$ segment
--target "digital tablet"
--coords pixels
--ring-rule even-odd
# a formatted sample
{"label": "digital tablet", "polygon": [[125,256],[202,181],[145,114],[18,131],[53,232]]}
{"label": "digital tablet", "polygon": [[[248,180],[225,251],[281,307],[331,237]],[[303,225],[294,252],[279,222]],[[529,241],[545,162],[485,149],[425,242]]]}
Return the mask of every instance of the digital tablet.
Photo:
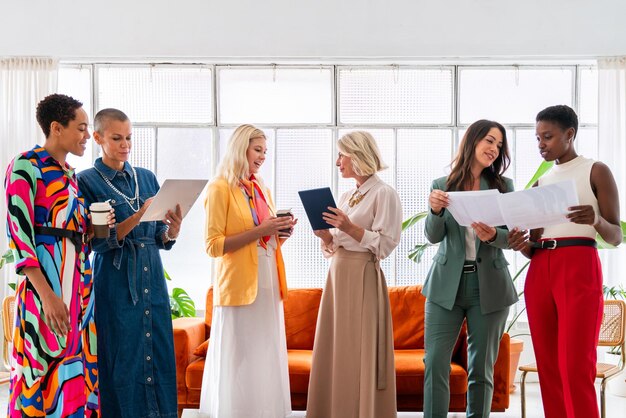
{"label": "digital tablet", "polygon": [[322,188],[299,191],[298,193],[302,202],[309,221],[313,230],[328,229],[335,228],[322,219],[322,212],[329,212],[328,207],[336,207],[336,205],[331,191],[329,187]]}
{"label": "digital tablet", "polygon": [[140,222],[151,221],[160,221],[164,219],[168,210],[175,211],[177,204],[180,204],[183,217],[185,217],[201,193],[209,180],[187,179],[166,179],[151,204],[141,218]]}

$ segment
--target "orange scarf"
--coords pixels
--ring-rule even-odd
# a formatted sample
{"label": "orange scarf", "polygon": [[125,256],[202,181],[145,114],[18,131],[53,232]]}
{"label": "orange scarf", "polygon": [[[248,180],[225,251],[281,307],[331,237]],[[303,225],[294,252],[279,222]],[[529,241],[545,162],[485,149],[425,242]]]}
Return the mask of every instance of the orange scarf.
{"label": "orange scarf", "polygon": [[[259,225],[270,216],[270,211],[263,192],[257,180],[254,175],[251,175],[249,179],[240,179],[240,183],[243,190],[247,197],[255,225]],[[266,249],[267,247],[267,243],[271,237],[269,236],[263,236],[259,241],[261,246]]]}

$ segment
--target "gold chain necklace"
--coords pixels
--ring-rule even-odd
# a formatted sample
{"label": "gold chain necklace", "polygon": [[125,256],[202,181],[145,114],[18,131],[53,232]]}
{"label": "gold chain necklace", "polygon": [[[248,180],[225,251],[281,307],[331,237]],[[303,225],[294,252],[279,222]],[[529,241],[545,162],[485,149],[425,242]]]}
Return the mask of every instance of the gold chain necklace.
{"label": "gold chain necklace", "polygon": [[350,208],[357,205],[359,203],[360,203],[367,193],[367,190],[365,193],[361,193],[359,189],[357,189],[352,195],[349,200],[348,204]]}

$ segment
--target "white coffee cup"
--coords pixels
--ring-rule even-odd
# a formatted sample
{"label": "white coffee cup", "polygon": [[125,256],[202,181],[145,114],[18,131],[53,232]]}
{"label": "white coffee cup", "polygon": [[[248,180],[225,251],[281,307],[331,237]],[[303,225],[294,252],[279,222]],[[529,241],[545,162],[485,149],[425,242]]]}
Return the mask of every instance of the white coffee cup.
{"label": "white coffee cup", "polygon": [[94,233],[96,238],[109,238],[110,229],[108,223],[108,216],[110,212],[111,208],[109,201],[104,202],[95,202],[91,204],[89,208],[91,215],[91,221],[94,229]]}

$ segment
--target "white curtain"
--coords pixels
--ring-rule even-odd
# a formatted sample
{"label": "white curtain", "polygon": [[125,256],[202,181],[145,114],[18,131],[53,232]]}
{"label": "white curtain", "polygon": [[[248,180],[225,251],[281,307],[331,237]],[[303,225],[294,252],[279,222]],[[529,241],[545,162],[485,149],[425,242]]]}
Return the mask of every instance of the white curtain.
{"label": "white curtain", "polygon": [[[57,90],[58,63],[55,59],[43,58],[15,57],[17,58],[0,58],[0,178],[2,182],[0,204],[0,254],[4,254],[8,247],[8,243],[6,235],[6,202],[4,190],[5,171],[10,161],[20,152],[30,149],[36,144],[43,144],[44,136],[37,123],[35,114],[37,103],[46,96]],[[4,298],[7,288],[6,284],[13,271],[12,266],[5,266],[1,272],[0,297]]]}
{"label": "white curtain", "polygon": [[[599,160],[603,162],[609,166],[615,178],[618,187],[620,200],[620,220],[626,220],[626,101],[626,57],[598,59],[598,95],[598,110],[599,114],[598,125],[599,149]],[[603,264],[604,280],[606,285],[626,284],[626,242],[616,250],[604,250],[600,252]]]}

